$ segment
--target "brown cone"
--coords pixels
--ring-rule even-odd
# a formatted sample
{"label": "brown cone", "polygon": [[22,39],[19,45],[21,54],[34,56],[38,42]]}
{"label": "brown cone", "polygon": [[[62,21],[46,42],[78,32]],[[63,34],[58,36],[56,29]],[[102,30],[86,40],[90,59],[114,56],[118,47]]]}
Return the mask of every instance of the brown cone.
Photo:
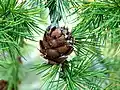
{"label": "brown cone", "polygon": [[7,81],[3,80],[0,80],[0,90],[7,90]]}
{"label": "brown cone", "polygon": [[58,28],[54,27],[53,28],[49,27],[47,31],[46,31],[44,35],[43,40],[40,40],[40,52],[43,54],[44,58],[48,59],[48,60],[50,64],[54,64],[58,63],[56,64],[64,63],[64,62],[67,58],[68,55],[71,54],[72,50],[73,51],[72,43],[73,45],[73,38],[70,32],[68,32],[68,28],[63,27],[59,28],[58,26]]}

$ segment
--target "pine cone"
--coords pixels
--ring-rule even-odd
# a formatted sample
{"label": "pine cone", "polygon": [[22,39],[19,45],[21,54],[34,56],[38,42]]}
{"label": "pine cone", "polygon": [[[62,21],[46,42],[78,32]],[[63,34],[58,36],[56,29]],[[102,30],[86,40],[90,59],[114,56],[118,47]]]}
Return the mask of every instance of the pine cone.
{"label": "pine cone", "polygon": [[62,27],[53,27],[49,26],[46,31],[44,35],[43,40],[40,40],[40,51],[43,55],[45,59],[48,59],[49,63],[52,64],[58,64],[62,63],[66,60],[68,55],[71,54],[72,50],[73,52],[73,46],[72,48],[73,42],[73,38],[71,34],[68,30],[68,28]]}
{"label": "pine cone", "polygon": [[0,90],[7,90],[7,81],[3,80],[0,80]]}
{"label": "pine cone", "polygon": [[[4,80],[0,80],[0,90],[7,90],[8,85],[8,81]],[[15,90],[14,87],[14,85],[11,90]],[[18,84],[22,83],[20,82],[22,81],[18,81]]]}

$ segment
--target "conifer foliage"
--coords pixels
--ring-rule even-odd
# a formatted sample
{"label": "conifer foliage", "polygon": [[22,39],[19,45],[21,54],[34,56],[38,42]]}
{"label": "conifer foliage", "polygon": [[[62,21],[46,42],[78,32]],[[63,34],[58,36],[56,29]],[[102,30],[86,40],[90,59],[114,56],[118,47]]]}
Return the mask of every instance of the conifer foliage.
{"label": "conifer foliage", "polygon": [[[25,79],[21,79],[24,72],[24,66],[21,60],[24,56],[22,53],[22,51],[26,45],[25,40],[35,41],[36,42],[34,34],[35,33],[41,37],[40,35],[43,34],[42,40],[38,41],[40,47],[39,49],[41,56],[48,60],[48,63],[38,63],[32,66],[31,66],[30,70],[34,70],[37,74],[42,79],[44,83],[39,88],[39,90],[120,90],[120,71],[119,67],[120,63],[120,30],[120,1],[118,0],[24,0],[21,2],[18,0],[0,0],[0,90],[19,90],[19,84]],[[40,23],[48,22],[45,19],[40,17],[45,9],[49,9],[49,14],[51,23],[46,30],[41,29]],[[65,26],[69,24],[73,25],[71,32],[68,27],[61,27],[60,24],[61,20]],[[69,23],[71,19],[72,24]]]}

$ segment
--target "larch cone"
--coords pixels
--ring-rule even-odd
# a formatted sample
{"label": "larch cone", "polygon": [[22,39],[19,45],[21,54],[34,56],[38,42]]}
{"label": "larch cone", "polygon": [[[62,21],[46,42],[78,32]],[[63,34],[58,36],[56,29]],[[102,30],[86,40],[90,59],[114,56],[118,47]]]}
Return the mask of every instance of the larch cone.
{"label": "larch cone", "polygon": [[49,26],[46,31],[44,35],[43,40],[40,40],[40,52],[42,53],[42,57],[43,55],[45,59],[48,59],[48,63],[51,64],[58,64],[65,63],[63,62],[67,59],[68,55],[70,55],[72,53],[73,49],[73,44],[74,40],[71,33],[68,31],[68,28],[62,27],[55,27]]}

